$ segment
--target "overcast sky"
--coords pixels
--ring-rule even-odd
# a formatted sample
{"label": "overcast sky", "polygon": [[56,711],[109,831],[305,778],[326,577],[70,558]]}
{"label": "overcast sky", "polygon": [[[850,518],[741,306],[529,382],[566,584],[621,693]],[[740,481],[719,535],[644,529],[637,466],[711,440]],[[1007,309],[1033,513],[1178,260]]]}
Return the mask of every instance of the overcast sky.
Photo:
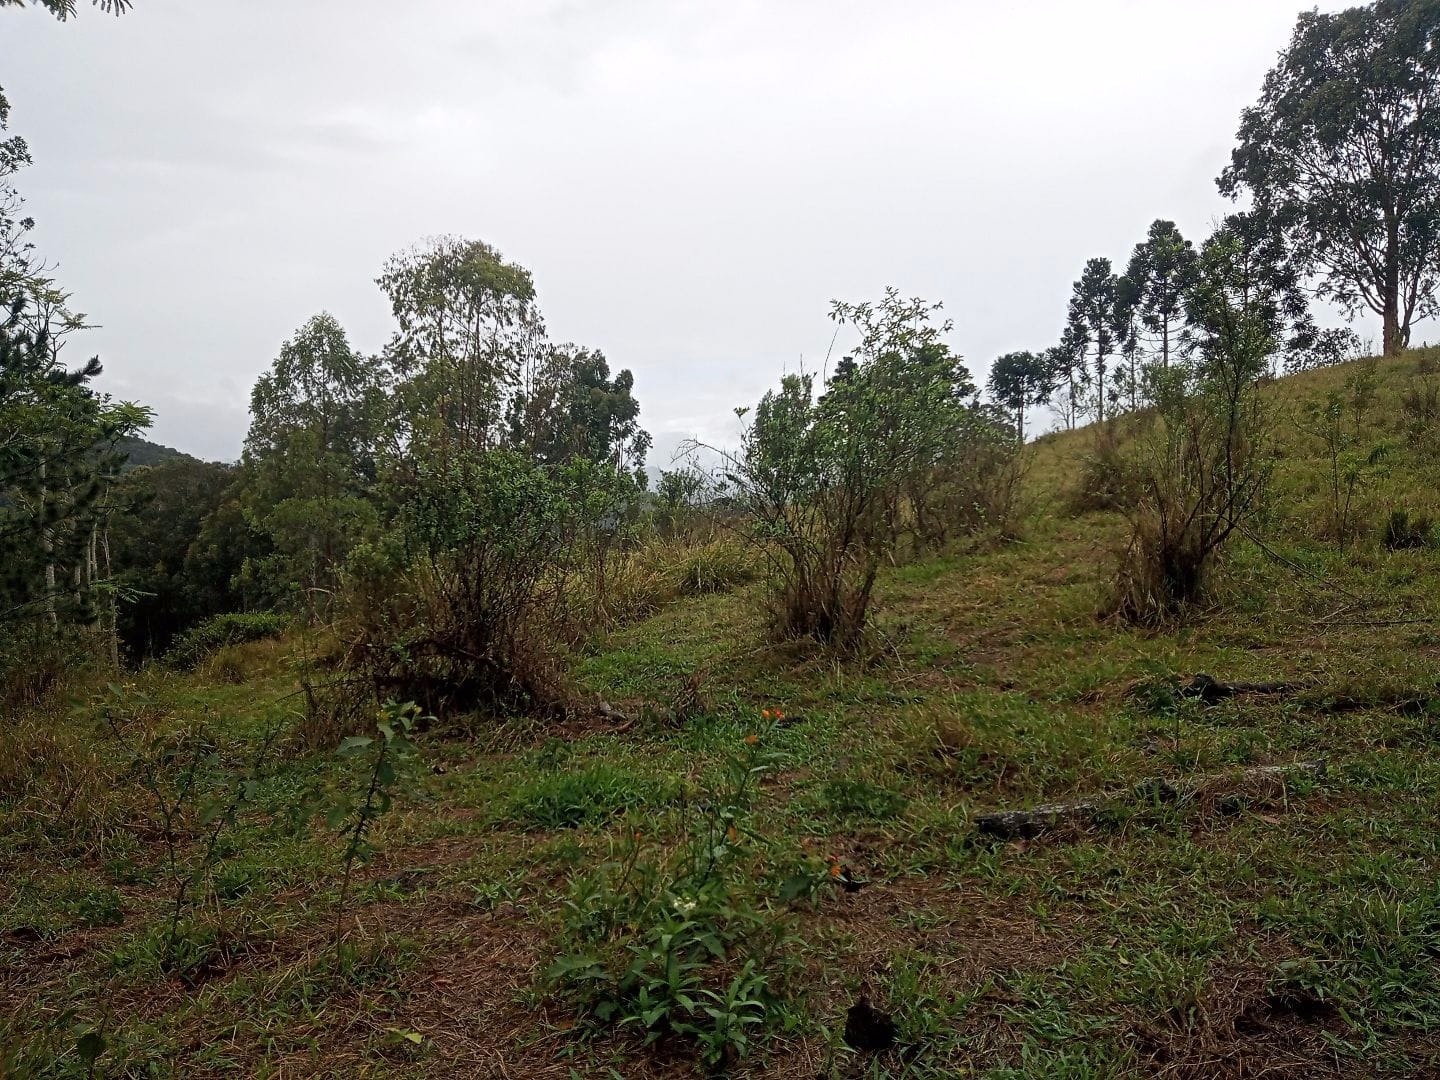
{"label": "overcast sky", "polygon": [[1293,0],[891,0],[712,0],[136,0],[133,13],[114,19],[81,2],[80,17],[61,25],[39,9],[0,11],[0,79],[37,163],[20,177],[43,251],[98,328],[76,349],[102,354],[104,390],[157,408],[153,439],[210,459],[236,459],[244,436],[250,387],[294,329],[322,308],[336,314],[359,349],[377,352],[389,336],[389,312],[374,280],[386,255],[432,233],[482,238],[532,271],[552,337],[602,348],[614,368],[631,367],[659,466],[685,436],[726,439],[736,405],[751,403],[788,368],[820,366],[831,341],[828,300],[876,298],[887,284],[943,303],[955,326],[952,343],[980,377],[995,354],[1057,341],[1070,288],[1087,258],[1106,254],[1121,265],[1155,217],[1172,217],[1197,243],[1227,206],[1214,189],[1238,123],[1304,5]]}

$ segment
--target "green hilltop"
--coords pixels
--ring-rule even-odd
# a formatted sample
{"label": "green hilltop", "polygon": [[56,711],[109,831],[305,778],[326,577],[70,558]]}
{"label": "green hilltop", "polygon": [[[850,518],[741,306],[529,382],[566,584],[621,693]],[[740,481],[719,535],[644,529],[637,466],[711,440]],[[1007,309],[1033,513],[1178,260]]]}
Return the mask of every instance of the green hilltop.
{"label": "green hilltop", "polygon": [[[608,971],[673,982],[749,1030],[746,1057],[721,1060],[732,1076],[832,1076],[1425,1075],[1440,1062],[1436,819],[1440,553],[1433,536],[1386,547],[1391,514],[1436,515],[1432,357],[1414,352],[1280,378],[1265,389],[1279,451],[1263,544],[1241,539],[1226,554],[1211,607],[1169,630],[1140,630],[1100,616],[1129,530],[1123,511],[1091,508],[1079,485],[1097,472],[1098,427],[1044,436],[1031,446],[1015,525],[881,572],[870,651],[843,665],[819,645],[764,646],[760,569],[722,533],[683,550],[657,549],[625,579],[630,612],[580,653],[577,677],[586,702],[565,721],[442,719],[395,744],[395,761],[412,761],[343,881],[349,833],[287,825],[310,796],[365,789],[377,743],[337,758],[308,699],[336,645],[322,633],[238,623],[195,644],[193,672],[152,664],[113,690],[19,719],[29,746],[49,763],[39,776],[0,765],[0,849],[13,890],[0,918],[7,1029],[26,1055],[69,1046],[65,1016],[103,986],[104,1061],[123,1074],[471,1076],[482,1062],[504,1060],[511,1075],[680,1076],[701,1068],[677,1043],[582,1026],[609,998]],[[1346,543],[1331,535],[1333,475],[1310,405],[1342,398],[1346,465],[1368,462],[1351,495]],[[178,903],[162,813],[170,805],[203,824],[173,857],[204,872],[206,902]],[[1099,803],[1010,834],[985,835],[984,815],[1086,797]],[[720,957],[665,971],[667,940],[706,934]],[[1117,421],[1112,462],[1136,451],[1147,420]],[[895,1040],[873,1060],[847,1046],[846,1026]],[[158,763],[179,754],[204,797],[190,800]],[[1242,689],[1228,698],[1186,695],[1197,672]],[[696,892],[674,887],[697,858],[719,866]]]}

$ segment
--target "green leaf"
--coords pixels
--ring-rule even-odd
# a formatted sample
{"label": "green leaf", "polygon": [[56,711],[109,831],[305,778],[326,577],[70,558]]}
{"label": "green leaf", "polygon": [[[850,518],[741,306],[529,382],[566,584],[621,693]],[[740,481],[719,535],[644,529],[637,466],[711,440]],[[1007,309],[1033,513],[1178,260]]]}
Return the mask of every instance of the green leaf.
{"label": "green leaf", "polygon": [[84,1061],[92,1065],[104,1054],[108,1046],[102,1035],[94,1031],[87,1031],[78,1037],[75,1046],[76,1053]]}
{"label": "green leaf", "polygon": [[810,892],[814,879],[813,875],[806,873],[798,873],[787,878],[782,884],[779,891],[779,899],[781,903],[789,903]]}
{"label": "green leaf", "polygon": [[336,752],[340,756],[352,756],[371,746],[374,741],[372,737],[366,736],[350,736],[343,740]]}

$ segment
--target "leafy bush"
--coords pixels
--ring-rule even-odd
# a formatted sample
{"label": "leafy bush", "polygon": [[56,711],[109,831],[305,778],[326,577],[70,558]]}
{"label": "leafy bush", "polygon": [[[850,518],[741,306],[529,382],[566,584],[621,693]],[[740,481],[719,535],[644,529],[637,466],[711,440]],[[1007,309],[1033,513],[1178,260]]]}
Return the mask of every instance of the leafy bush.
{"label": "leafy bush", "polygon": [[855,648],[863,636],[876,576],[882,561],[895,556],[903,538],[931,546],[989,519],[996,493],[1013,492],[1013,485],[991,483],[1013,459],[1017,444],[1006,419],[969,402],[975,388],[967,370],[941,339],[950,326],[931,321],[938,306],[900,298],[892,288],[878,305],[834,303],[831,317],[856,328],[862,337],[855,355],[843,359],[818,399],[812,375],[789,375],[760,401],[737,454],[727,455],[717,484],[746,515],[746,534],[764,555],[771,571],[772,626],[780,637],[808,637],[846,650]]}
{"label": "leafy bush", "polygon": [[284,615],[268,612],[220,614],[183,633],[165,658],[169,665],[180,670],[192,670],[214,653],[228,646],[279,637],[286,631],[290,622]]}
{"label": "leafy bush", "polygon": [[572,622],[585,616],[568,595],[581,575],[596,563],[592,555],[621,524],[636,495],[633,477],[582,459],[555,466],[540,465],[507,450],[454,456],[447,462],[421,464],[396,537],[390,544],[361,548],[352,560],[349,614],[342,629],[349,643],[345,665],[368,676],[379,696],[418,701],[428,712],[480,710],[492,713],[564,711],[573,697],[566,671],[563,642],[580,636]]}
{"label": "leafy bush", "polygon": [[725,1067],[750,1052],[753,1035],[771,1020],[780,1001],[783,967],[780,957],[788,942],[783,918],[745,889],[750,880],[738,861],[752,835],[746,826],[758,777],[773,765],[773,758],[751,743],[744,752],[728,761],[723,787],[704,802],[684,844],[646,859],[642,835],[629,832],[616,858],[575,878],[566,901],[558,956],[546,975],[551,989],[597,1023],[642,1034],[647,1044],[669,1036],[692,1044],[707,1067]]}

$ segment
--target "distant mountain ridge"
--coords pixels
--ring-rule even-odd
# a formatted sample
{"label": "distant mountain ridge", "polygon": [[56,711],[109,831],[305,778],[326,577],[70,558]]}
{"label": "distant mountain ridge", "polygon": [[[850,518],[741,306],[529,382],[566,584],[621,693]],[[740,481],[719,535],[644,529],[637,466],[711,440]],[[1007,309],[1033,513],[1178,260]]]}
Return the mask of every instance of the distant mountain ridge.
{"label": "distant mountain ridge", "polygon": [[200,461],[199,459],[176,449],[143,439],[130,437],[119,440],[116,445],[116,450],[126,455],[126,461],[121,471],[144,466],[153,466],[176,460]]}

